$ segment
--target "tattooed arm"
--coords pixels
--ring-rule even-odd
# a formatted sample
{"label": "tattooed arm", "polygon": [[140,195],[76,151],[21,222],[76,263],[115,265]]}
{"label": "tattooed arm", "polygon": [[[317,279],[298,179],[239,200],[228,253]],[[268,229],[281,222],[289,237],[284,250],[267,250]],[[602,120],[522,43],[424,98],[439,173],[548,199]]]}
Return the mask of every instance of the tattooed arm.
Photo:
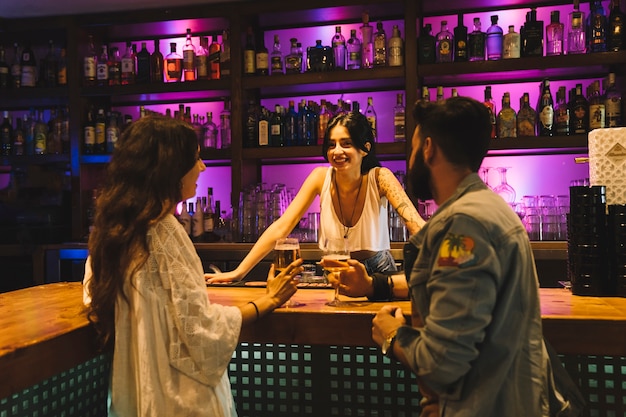
{"label": "tattooed arm", "polygon": [[393,173],[389,169],[382,167],[379,171],[377,178],[379,191],[381,195],[386,197],[398,213],[403,220],[408,230],[410,235],[414,234],[423,226],[425,222],[418,213],[417,210],[407,195],[402,186]]}

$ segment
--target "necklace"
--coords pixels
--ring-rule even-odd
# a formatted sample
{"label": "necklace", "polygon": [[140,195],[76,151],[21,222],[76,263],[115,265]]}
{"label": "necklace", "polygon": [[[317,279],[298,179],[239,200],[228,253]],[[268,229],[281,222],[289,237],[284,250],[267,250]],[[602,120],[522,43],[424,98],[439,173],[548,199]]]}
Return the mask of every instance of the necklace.
{"label": "necklace", "polygon": [[[337,192],[337,196],[338,202],[341,218],[342,224],[344,227],[344,239],[348,237],[348,233],[351,227],[353,227],[353,223],[352,221],[357,207],[361,189],[362,187],[363,179],[361,178],[354,206],[350,217],[348,222],[346,222],[342,211],[342,207],[340,195],[340,192],[337,185],[336,177],[334,177],[335,188]],[[345,222],[349,224],[349,226],[346,226]]]}

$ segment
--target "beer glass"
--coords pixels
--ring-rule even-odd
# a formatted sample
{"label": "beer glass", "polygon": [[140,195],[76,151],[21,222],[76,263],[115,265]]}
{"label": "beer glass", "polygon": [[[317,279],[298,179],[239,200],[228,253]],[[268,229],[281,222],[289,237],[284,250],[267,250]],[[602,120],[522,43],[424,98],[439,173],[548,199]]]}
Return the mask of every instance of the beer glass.
{"label": "beer glass", "polygon": [[347,261],[350,257],[349,247],[346,238],[327,238],[323,243],[322,251],[323,250],[324,269],[328,272],[337,274],[338,283],[334,290],[334,299],[325,304],[327,305],[337,307],[345,304],[339,298],[339,286],[342,271],[347,271],[349,267]]}
{"label": "beer glass", "polygon": [[[288,265],[297,259],[301,258],[299,241],[295,238],[288,238],[277,239],[274,249],[274,265],[276,274],[278,274],[288,267]],[[300,306],[302,304],[290,298],[282,307],[288,308]]]}

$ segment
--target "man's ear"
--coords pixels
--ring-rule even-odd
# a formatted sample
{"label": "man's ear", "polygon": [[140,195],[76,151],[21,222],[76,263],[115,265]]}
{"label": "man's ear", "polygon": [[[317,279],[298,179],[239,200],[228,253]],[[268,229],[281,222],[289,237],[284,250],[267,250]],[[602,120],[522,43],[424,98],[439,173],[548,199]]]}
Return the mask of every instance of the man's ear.
{"label": "man's ear", "polygon": [[431,137],[426,137],[424,140],[422,147],[423,157],[424,161],[428,163],[431,163],[434,156],[435,156],[436,152],[436,147]]}
{"label": "man's ear", "polygon": [[366,147],[367,152],[370,152],[371,150],[371,146],[372,146],[370,142],[366,142],[364,145],[365,149]]}

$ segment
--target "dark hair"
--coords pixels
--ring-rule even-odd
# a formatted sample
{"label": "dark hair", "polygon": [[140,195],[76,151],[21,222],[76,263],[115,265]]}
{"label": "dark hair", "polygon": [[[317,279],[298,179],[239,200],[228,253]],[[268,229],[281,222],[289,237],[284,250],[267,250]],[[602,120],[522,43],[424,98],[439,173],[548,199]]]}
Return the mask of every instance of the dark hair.
{"label": "dark hair", "polygon": [[[328,163],[328,158],[327,153],[329,148],[330,132],[334,127],[340,125],[346,128],[355,147],[368,153],[362,160],[361,169],[361,174],[365,174],[375,167],[380,167],[381,165],[375,154],[375,146],[374,131],[366,118],[363,114],[356,112],[340,113],[329,121],[328,125],[324,133],[324,139],[322,147],[322,155]],[[365,148],[366,143],[370,143],[370,149]]]}
{"label": "dark hair", "polygon": [[167,117],[151,115],[135,121],[124,131],[117,143],[106,172],[104,183],[97,198],[97,205],[93,229],[90,235],[88,245],[93,273],[89,287],[92,302],[88,309],[88,319],[94,324],[103,344],[110,345],[114,338],[114,307],[120,295],[127,300],[123,291],[125,282],[145,263],[148,257],[147,233],[150,226],[157,220],[170,213],[182,198],[182,178],[193,168],[198,156],[198,140],[193,128],[188,123]]}
{"label": "dark hair", "polygon": [[489,112],[485,105],[473,99],[466,97],[453,97],[442,101],[432,102],[419,101],[414,105],[413,116],[419,128],[419,134],[422,141],[427,137],[431,137],[450,162],[457,165],[469,167],[473,172],[477,172],[487,152],[492,129]]}

